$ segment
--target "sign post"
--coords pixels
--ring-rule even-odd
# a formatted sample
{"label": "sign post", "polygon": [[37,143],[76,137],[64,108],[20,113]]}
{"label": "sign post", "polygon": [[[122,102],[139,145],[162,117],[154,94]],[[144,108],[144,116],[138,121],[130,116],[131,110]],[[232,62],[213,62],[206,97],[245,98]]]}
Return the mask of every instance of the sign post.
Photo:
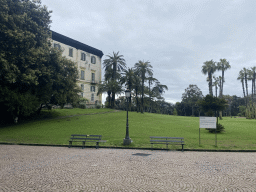
{"label": "sign post", "polygon": [[199,126],[199,146],[200,144],[200,128],[216,129],[215,130],[215,145],[217,148],[217,140],[216,125],[216,117],[208,117],[200,116],[199,119],[200,117]]}

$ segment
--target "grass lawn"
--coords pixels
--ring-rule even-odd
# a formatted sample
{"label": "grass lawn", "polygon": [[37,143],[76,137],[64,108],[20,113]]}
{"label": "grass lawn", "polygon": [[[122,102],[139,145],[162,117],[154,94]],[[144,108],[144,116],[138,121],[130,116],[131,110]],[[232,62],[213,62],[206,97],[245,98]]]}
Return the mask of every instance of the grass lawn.
{"label": "grass lawn", "polygon": [[[126,124],[126,111],[116,111],[109,109],[56,109],[50,112],[44,110],[40,118],[22,122],[16,125],[11,125],[0,128],[0,142],[17,143],[42,144],[46,144],[67,145],[71,134],[98,134],[102,135],[104,140],[108,141],[100,146],[114,146],[123,147],[122,143],[125,136]],[[149,137],[154,136],[184,137],[185,143],[184,149],[215,149],[256,150],[256,121],[242,118],[235,118],[225,117],[219,121],[225,128],[226,132],[217,134],[217,147],[215,147],[215,134],[209,133],[206,129],[201,129],[201,146],[199,146],[199,117],[188,117],[164,115],[145,113],[129,112],[129,128],[130,136],[133,142],[129,147],[150,148]],[[170,149],[181,149],[180,145],[176,146],[169,146]],[[154,148],[165,148],[165,145],[154,145]],[[76,144],[80,144],[78,141]],[[91,145],[95,145],[93,142]]]}

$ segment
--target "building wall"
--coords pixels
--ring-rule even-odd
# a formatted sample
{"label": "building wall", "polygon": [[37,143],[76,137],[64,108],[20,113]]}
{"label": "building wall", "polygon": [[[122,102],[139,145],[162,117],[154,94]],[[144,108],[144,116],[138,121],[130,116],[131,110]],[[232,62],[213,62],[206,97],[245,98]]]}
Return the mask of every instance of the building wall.
{"label": "building wall", "polygon": [[[98,56],[70,46],[54,40],[52,40],[52,46],[57,45],[55,44],[60,45],[60,49],[63,51],[62,55],[68,59],[76,63],[77,69],[78,67],[79,78],[77,81],[78,86],[80,87],[84,84],[84,89],[82,93],[80,93],[81,96],[89,100],[88,104],[93,106],[93,105],[102,103],[102,95],[97,96],[98,89],[97,85],[100,83],[101,79],[101,58]],[[69,49],[73,49],[73,57],[69,55]],[[81,59],[81,54],[84,53],[85,55],[85,61]],[[96,63],[92,63],[92,56],[96,59]],[[95,77],[94,81],[92,81],[93,72]],[[84,80],[82,77],[82,71],[84,71]],[[96,88],[91,88],[93,86]]]}

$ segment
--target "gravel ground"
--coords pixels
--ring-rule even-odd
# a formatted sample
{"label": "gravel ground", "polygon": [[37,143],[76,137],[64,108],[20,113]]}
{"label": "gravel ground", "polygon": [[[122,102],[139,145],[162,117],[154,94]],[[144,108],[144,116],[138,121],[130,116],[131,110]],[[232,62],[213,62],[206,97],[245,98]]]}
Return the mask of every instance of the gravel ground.
{"label": "gravel ground", "polygon": [[17,145],[0,145],[0,191],[73,191],[160,191],[242,191],[256,191],[256,153],[230,152],[194,152],[135,150],[123,149],[68,148],[64,147],[28,146]]}

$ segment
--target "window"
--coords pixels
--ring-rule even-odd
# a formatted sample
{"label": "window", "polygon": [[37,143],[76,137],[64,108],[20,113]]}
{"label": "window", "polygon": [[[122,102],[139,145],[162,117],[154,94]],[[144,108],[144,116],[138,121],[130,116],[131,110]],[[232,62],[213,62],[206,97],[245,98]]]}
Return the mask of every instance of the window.
{"label": "window", "polygon": [[81,70],[81,80],[84,80],[85,78],[85,71]]}
{"label": "window", "polygon": [[93,82],[95,82],[95,73],[92,73],[91,80]]}
{"label": "window", "polygon": [[58,48],[56,49],[60,50],[61,46],[58,44],[54,43],[54,48]]}
{"label": "window", "polygon": [[73,49],[71,48],[69,48],[69,56],[72,57],[73,57]]}
{"label": "window", "polygon": [[84,90],[84,84],[81,84],[81,90],[85,91]]}
{"label": "window", "polygon": [[95,92],[95,86],[91,86],[91,92]]}
{"label": "window", "polygon": [[96,59],[93,55],[91,58],[91,63],[95,64],[96,63]]}
{"label": "window", "polygon": [[81,60],[85,61],[86,59],[86,54],[85,53],[81,53]]}
{"label": "window", "polygon": [[93,103],[94,99],[94,94],[91,94],[91,100]]}
{"label": "window", "polygon": [[84,94],[85,93],[81,92],[81,96],[83,99]]}

